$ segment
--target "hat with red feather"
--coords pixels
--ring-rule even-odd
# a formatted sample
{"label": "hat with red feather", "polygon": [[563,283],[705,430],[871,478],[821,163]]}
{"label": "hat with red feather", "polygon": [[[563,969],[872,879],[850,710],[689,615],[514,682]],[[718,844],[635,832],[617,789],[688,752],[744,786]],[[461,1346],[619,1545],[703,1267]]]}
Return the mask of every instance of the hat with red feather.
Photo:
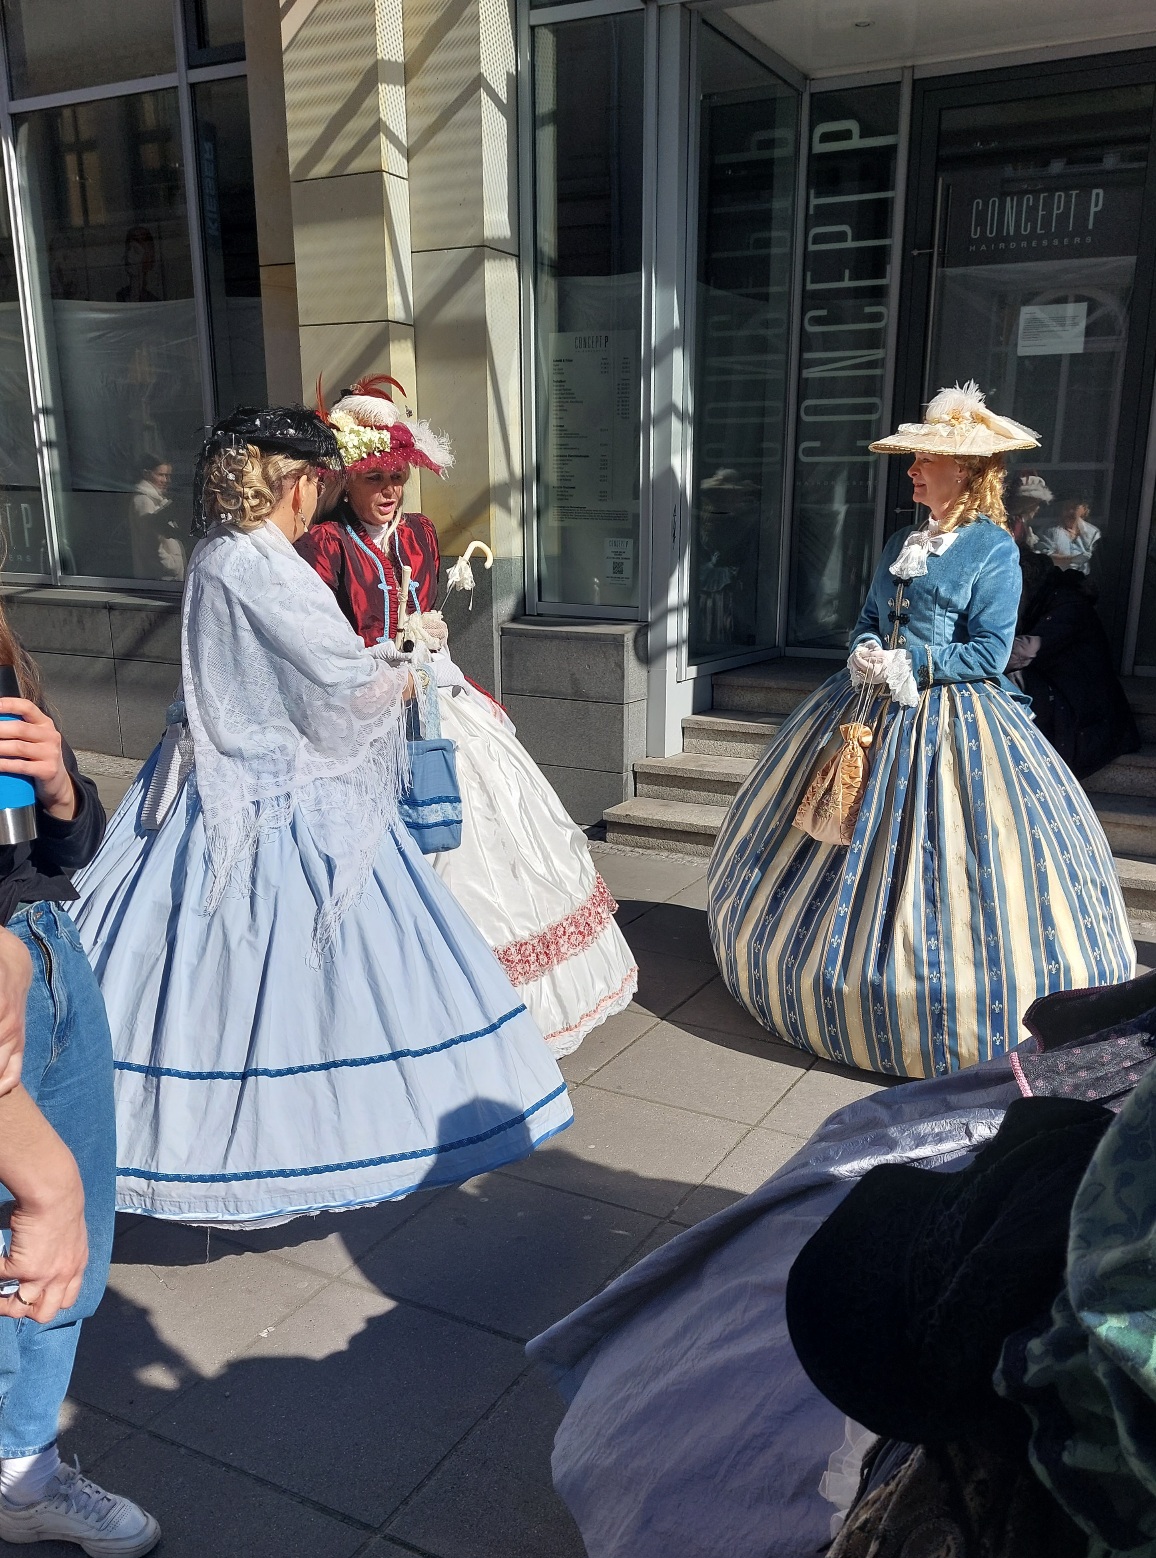
{"label": "hat with red feather", "polygon": [[[396,404],[386,388],[391,386],[404,398],[406,393],[400,383],[387,375],[370,375],[359,380],[346,390],[328,413],[322,412],[333,429],[347,472],[358,472],[403,462],[409,465],[419,465],[441,476],[454,464],[449,441],[422,419],[415,418]],[[320,380],[317,398],[321,406]]]}

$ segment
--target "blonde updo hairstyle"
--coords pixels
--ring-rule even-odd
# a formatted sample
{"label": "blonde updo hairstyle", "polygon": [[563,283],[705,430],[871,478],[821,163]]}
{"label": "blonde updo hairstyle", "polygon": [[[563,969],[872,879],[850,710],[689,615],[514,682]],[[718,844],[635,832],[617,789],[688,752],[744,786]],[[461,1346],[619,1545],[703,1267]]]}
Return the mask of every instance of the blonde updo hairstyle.
{"label": "blonde updo hairstyle", "polygon": [[940,532],[951,531],[971,523],[982,516],[1005,529],[1009,528],[1004,499],[1006,472],[1005,457],[1001,454],[979,457],[954,457],[967,478],[964,490],[940,523]]}
{"label": "blonde updo hairstyle", "polygon": [[206,462],[203,480],[204,506],[216,522],[229,524],[242,531],[253,531],[263,524],[290,485],[313,468],[311,462],[282,453],[264,453],[252,443],[243,446],[216,451]]}

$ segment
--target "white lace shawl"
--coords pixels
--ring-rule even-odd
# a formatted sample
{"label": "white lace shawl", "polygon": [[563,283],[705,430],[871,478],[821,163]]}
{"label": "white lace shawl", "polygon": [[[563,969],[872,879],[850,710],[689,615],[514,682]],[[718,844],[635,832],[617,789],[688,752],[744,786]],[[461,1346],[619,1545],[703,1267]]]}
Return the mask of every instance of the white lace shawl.
{"label": "white lace shawl", "polygon": [[362,896],[384,829],[393,821],[407,766],[401,700],[407,673],[365,647],[343,616],[330,589],[272,524],[252,532],[217,526],[197,545],[189,564],[182,619],[183,686],[213,882],[208,908],[215,908],[228,891],[249,894],[258,836],[300,818],[306,824],[328,875],[329,895],[318,907],[313,944],[317,960],[331,946],[342,916]]}

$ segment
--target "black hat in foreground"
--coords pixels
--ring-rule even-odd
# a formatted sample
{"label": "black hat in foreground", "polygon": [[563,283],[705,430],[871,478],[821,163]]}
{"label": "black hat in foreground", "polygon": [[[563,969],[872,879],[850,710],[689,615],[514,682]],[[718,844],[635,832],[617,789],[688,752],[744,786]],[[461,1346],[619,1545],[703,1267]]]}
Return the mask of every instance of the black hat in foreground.
{"label": "black hat in foreground", "polygon": [[962,1171],[949,1172],[898,1164],[871,1169],[802,1249],[789,1275],[785,1312],[798,1359],[818,1390],[849,1417],[878,1434],[913,1444],[934,1444],[982,1433],[1024,1433],[1028,1423],[1022,1412],[996,1395],[991,1379],[1005,1338],[1046,1312],[1063,1284],[1071,1203],[1091,1157],[1113,1114],[1096,1104],[1062,1098],[1027,1098],[1013,1101],[998,1132]]}
{"label": "black hat in foreground", "polygon": [[334,432],[317,413],[302,406],[274,406],[265,408],[241,407],[216,423],[207,436],[197,461],[193,483],[194,529],[200,533],[212,526],[213,518],[205,512],[204,499],[205,474],[209,461],[224,451],[232,450],[242,454],[248,444],[269,455],[279,453],[339,472],[343,464]]}

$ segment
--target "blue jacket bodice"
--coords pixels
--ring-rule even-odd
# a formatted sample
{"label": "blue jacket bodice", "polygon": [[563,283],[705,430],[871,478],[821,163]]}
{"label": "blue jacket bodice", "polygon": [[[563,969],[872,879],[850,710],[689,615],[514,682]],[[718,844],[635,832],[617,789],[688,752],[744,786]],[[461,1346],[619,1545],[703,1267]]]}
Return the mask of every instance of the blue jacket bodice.
{"label": "blue jacket bodice", "polygon": [[928,555],[926,575],[900,582],[889,571],[911,530],[905,529],[889,538],[852,636],[851,648],[869,639],[890,646],[905,648],[911,653],[917,684],[924,689],[934,684],[1002,678],[1011,652],[1020,597],[1021,577],[1017,545],[1009,532],[982,517],[956,531],[957,539],[941,555]]}

